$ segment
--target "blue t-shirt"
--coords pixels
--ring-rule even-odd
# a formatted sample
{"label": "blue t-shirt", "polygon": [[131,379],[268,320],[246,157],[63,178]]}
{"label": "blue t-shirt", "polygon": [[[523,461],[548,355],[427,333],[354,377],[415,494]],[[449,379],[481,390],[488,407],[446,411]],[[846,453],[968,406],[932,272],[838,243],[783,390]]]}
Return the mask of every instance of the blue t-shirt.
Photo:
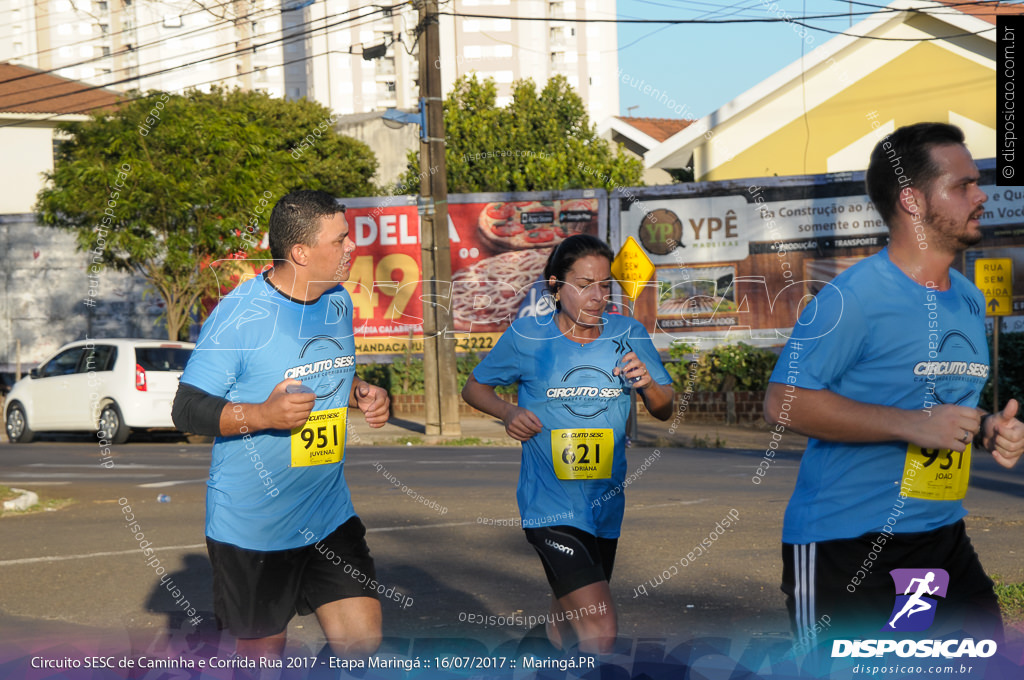
{"label": "blue t-shirt", "polygon": [[[915,283],[891,262],[887,249],[850,267],[822,289],[803,312],[773,371],[771,382],[813,390],[825,389],[859,402],[926,411],[941,403],[975,407],[988,375],[989,360],[984,323],[984,297],[978,289],[957,271],[950,270],[951,287],[944,292]],[[942,492],[913,490],[919,484],[941,489],[946,476],[969,474],[969,463],[958,453],[925,452],[910,459],[907,442],[841,443],[810,438],[801,462],[796,486],[784,516],[783,542],[795,544],[854,537],[878,532],[885,526],[894,533],[927,532],[965,517],[962,500],[941,500]],[[921,466],[910,471],[913,459]]]}
{"label": "blue t-shirt", "polygon": [[625,428],[630,404],[628,381],[612,372],[630,350],[645,364],[653,380],[663,385],[672,383],[646,330],[635,319],[605,314],[601,337],[582,346],[565,337],[555,323],[554,314],[517,319],[473,372],[474,378],[483,385],[507,385],[518,381],[518,405],[536,414],[544,429],[524,443],[517,497],[524,529],[556,525],[574,526],[602,538],[618,538],[624,511],[624,497],[621,486],[626,475]]}
{"label": "blue t-shirt", "polygon": [[215,540],[251,550],[271,551],[300,547],[308,542],[301,532],[311,532],[320,540],[355,514],[343,471],[344,460],[328,463],[345,444],[345,428],[338,416],[347,408],[355,371],[355,354],[350,296],[340,285],[309,304],[286,298],[260,276],[237,287],[220,302],[203,326],[195,348],[181,378],[184,383],[236,403],[262,403],[285,378],[296,378],[315,391],[317,398],[307,425],[294,439],[288,430],[266,430],[215,439],[207,494],[206,535]]}

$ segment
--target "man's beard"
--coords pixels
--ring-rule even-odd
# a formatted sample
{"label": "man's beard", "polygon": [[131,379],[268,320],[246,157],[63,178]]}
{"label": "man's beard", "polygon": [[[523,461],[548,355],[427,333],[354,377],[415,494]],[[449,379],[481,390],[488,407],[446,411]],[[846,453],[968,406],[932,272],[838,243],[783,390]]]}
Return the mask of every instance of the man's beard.
{"label": "man's beard", "polygon": [[965,224],[962,229],[957,228],[950,219],[938,216],[931,213],[926,213],[923,222],[931,227],[931,237],[937,241],[936,246],[940,247],[944,246],[956,252],[961,252],[979,243],[984,239],[980,229],[972,230]]}

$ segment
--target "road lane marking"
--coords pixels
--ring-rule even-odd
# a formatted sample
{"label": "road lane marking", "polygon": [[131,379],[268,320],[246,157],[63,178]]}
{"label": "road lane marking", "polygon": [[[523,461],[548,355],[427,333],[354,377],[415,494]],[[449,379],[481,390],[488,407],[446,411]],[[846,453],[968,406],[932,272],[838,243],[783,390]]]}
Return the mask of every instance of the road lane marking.
{"label": "road lane marking", "polygon": [[701,499],[686,501],[678,501],[666,503],[646,505],[640,504],[631,505],[629,509],[634,510],[682,505],[690,505],[697,504],[708,501],[710,499]]}
{"label": "road lane marking", "polygon": [[[6,477],[10,479],[26,479],[30,480],[51,478],[96,480],[111,475],[111,472],[102,472],[98,471],[92,474],[86,473],[45,473],[17,472],[7,473]],[[129,474],[116,476],[117,481],[122,481],[134,479],[157,478],[167,476],[162,474]]]}
{"label": "road lane marking", "polygon": [[[27,558],[0,561],[0,567],[5,566],[64,561],[97,557],[118,556],[134,554],[141,552],[139,548],[129,550],[100,552],[84,554]],[[164,551],[206,548],[206,543],[200,544],[164,547],[158,548],[153,548],[154,552]]]}
{"label": "road lane marking", "polygon": [[[210,465],[161,465],[145,464],[123,463],[115,463],[115,468],[124,469],[176,469],[180,470],[191,469],[208,469]],[[98,467],[98,463],[88,464],[64,464],[42,463],[32,463],[23,465],[20,467],[67,468],[93,468]]]}
{"label": "road lane marking", "polygon": [[183,480],[159,482],[142,484],[137,486],[141,488],[158,488],[167,487],[184,484],[188,484],[202,482],[207,482],[209,478],[205,478],[190,480]]}
{"label": "road lane marking", "polygon": [[[136,549],[100,552],[74,555],[39,557],[8,560],[0,560],[0,567],[63,561],[99,557],[118,556],[134,554],[142,551]],[[378,533],[424,529],[446,528],[451,527],[479,525],[478,521],[468,521],[464,522],[458,522],[388,527],[382,527],[367,529],[365,533]],[[642,509],[681,505],[691,505],[707,501],[709,499],[698,499],[689,501],[680,501],[651,505],[641,505],[633,506],[633,509]],[[206,543],[198,544],[153,548],[154,551],[190,550],[205,548]]]}

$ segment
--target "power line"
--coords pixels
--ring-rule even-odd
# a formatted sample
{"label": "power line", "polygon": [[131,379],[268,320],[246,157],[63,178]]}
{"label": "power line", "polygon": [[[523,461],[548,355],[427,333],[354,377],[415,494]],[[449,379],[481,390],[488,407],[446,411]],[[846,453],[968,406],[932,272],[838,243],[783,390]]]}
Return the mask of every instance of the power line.
{"label": "power line", "polygon": [[[197,60],[176,66],[164,68],[144,75],[132,76],[104,85],[93,85],[74,92],[75,95],[106,88],[110,86],[165,74],[176,70],[183,69],[199,64],[228,58],[252,49],[256,49],[280,42],[297,38],[320,31],[326,31],[327,29],[368,18],[381,13],[386,9],[378,6],[375,10],[366,14],[346,19],[318,28],[312,28],[300,33],[279,37],[251,47],[244,48],[228,53]],[[67,97],[67,93],[57,95],[52,95],[25,102],[19,102],[16,106],[26,106],[56,99]],[[237,78],[239,74],[233,74],[210,82]],[[369,7],[362,7],[342,14],[350,13],[359,9],[365,9]],[[246,73],[258,72],[258,68]],[[17,124],[30,121],[19,121]],[[313,22],[304,22],[308,24]]]}
{"label": "power line", "polygon": [[[231,52],[211,56],[188,63],[166,68],[149,74],[129,76],[97,87],[108,87],[163,74],[180,69],[203,63],[219,61],[233,57],[271,45],[278,42],[285,43],[295,41],[307,35],[333,27],[342,24],[345,20],[328,26],[314,27],[298,33],[293,30],[322,21],[326,18],[317,18],[288,27],[288,33],[271,31],[252,37],[257,38],[279,34],[278,38],[246,47],[239,48]],[[147,63],[128,66],[116,70],[123,71],[133,68],[140,68],[161,64],[162,60],[158,59]],[[337,17],[374,6],[368,5],[340,13],[333,16]],[[46,84],[23,90],[20,94],[49,88]],[[223,43],[205,49],[212,50],[238,43],[233,41],[229,43]],[[35,73],[9,79],[0,83],[32,77],[40,74]],[[350,19],[357,20],[371,16],[382,10],[378,10]],[[38,100],[20,103],[25,105],[59,97],[50,96]]]}
{"label": "power line", "polygon": [[[976,36],[997,29],[995,26],[977,31],[924,38],[901,38],[860,35],[818,27],[805,22],[816,19],[834,19],[855,16],[874,16],[880,14],[896,14],[909,11],[928,16],[948,16],[953,15],[936,11],[932,12],[919,8],[902,9],[896,8],[887,8],[877,12],[866,12],[804,16],[798,18],[790,17],[768,17],[725,19],[625,19],[529,17],[500,15],[489,15],[452,12],[439,12],[440,15],[462,18],[499,19],[518,21],[535,21],[592,24],[608,23],[621,24],[710,25],[749,23],[787,23],[801,26],[808,29],[836,35],[847,35],[858,38],[883,41],[922,42]],[[980,1],[957,3],[957,6],[982,6],[989,3]]]}
{"label": "power line", "polygon": [[[63,69],[84,66],[94,62],[126,56],[139,51],[154,48],[170,41],[200,34],[207,31],[220,31],[227,27],[225,24],[233,24],[243,21],[252,21],[256,19],[264,19],[291,11],[287,9],[282,10],[278,7],[269,7],[238,17],[172,35],[168,35],[144,44],[134,46],[110,55],[101,55],[77,62],[66,64],[40,72],[46,74],[55,73]],[[380,11],[393,10],[407,4],[408,0],[389,6],[382,5],[378,3],[370,3],[335,14],[335,17],[374,7]],[[37,56],[61,47],[71,47],[96,44],[92,38],[33,53],[27,56]],[[281,34],[324,19],[320,17],[285,27],[281,25]],[[156,21],[133,29],[124,29],[112,35],[118,35],[128,32],[159,25],[162,21]],[[202,49],[211,50],[226,46],[235,41],[230,41]],[[0,84],[20,80],[29,76],[21,76],[0,81]],[[115,72],[143,66],[136,64],[114,69]],[[234,0],[227,0],[211,7],[222,7],[233,4]],[[205,8],[180,15],[187,16],[210,10]],[[255,37],[265,36],[277,33],[277,31],[268,31]],[[289,38],[297,34],[289,33]],[[144,65],[150,65],[155,62],[150,62]],[[117,83],[107,83],[108,86]]]}
{"label": "power line", "polygon": [[[95,38],[87,38],[80,41],[72,42],[66,45],[59,45],[17,57],[20,59],[35,58],[62,48],[96,44]],[[208,30],[222,28],[225,23],[237,21],[233,19],[225,19],[218,22],[197,28],[173,37],[182,37]],[[112,38],[127,33],[132,33],[148,28],[163,24],[163,19],[136,27],[122,29],[105,37]],[[96,61],[122,55],[132,50],[126,50],[112,55],[95,57],[79,62],[58,67],[63,68],[75,67]],[[154,45],[171,38],[170,37],[138,46],[135,49],[140,49]],[[203,9],[179,15],[183,17],[205,12]],[[221,7],[232,4],[235,0],[228,0],[213,7]],[[272,7],[258,11],[260,12],[276,12],[278,8]],[[59,69],[52,69],[46,72],[52,72]],[[252,14],[243,16],[248,19]],[[123,10],[127,10],[129,6],[125,6]]]}
{"label": "power line", "polygon": [[[41,117],[12,122],[0,125],[0,129],[7,127],[13,127],[26,124],[43,122],[66,115],[68,113],[59,113]],[[206,85],[210,85],[242,76],[258,73],[260,69],[253,70],[213,79],[204,82],[196,83],[193,87],[197,88]],[[150,92],[119,99],[117,104],[122,105],[146,99],[155,98],[159,93]],[[327,52],[286,61],[273,68],[282,67],[320,57],[327,56],[332,53],[329,49]],[[98,104],[73,113],[83,114],[110,106],[109,104]],[[352,28],[368,25],[372,22],[354,24]],[[81,90],[70,94],[78,95],[88,90]],[[52,98],[59,98],[70,95],[60,95]],[[360,16],[349,21],[357,21]],[[88,88],[94,90],[100,88]]]}

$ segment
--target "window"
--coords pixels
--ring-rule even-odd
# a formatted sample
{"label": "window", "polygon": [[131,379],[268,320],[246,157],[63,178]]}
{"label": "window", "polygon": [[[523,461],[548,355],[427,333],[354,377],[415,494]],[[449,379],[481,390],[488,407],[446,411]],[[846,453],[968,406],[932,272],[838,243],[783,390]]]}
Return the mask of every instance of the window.
{"label": "window", "polygon": [[74,374],[77,368],[84,351],[85,347],[77,347],[63,351],[51,360],[39,370],[39,377],[54,377]]}
{"label": "window", "polygon": [[192,350],[188,348],[174,347],[135,348],[136,362],[146,371],[183,371],[189,359]]}
{"label": "window", "polygon": [[385,83],[387,92],[392,94],[396,92],[396,85],[395,81],[388,81]]}
{"label": "window", "polygon": [[101,1],[97,3],[98,10],[104,12],[108,10],[108,2],[105,1]]}
{"label": "window", "polygon": [[111,50],[110,46],[102,46],[101,49],[102,55],[103,57],[107,57],[111,56]]}
{"label": "window", "polygon": [[116,348],[112,346],[101,345],[93,348],[86,348],[84,355],[84,359],[80,367],[79,372],[88,372],[93,371],[97,372],[114,370],[113,369],[117,354]]}

